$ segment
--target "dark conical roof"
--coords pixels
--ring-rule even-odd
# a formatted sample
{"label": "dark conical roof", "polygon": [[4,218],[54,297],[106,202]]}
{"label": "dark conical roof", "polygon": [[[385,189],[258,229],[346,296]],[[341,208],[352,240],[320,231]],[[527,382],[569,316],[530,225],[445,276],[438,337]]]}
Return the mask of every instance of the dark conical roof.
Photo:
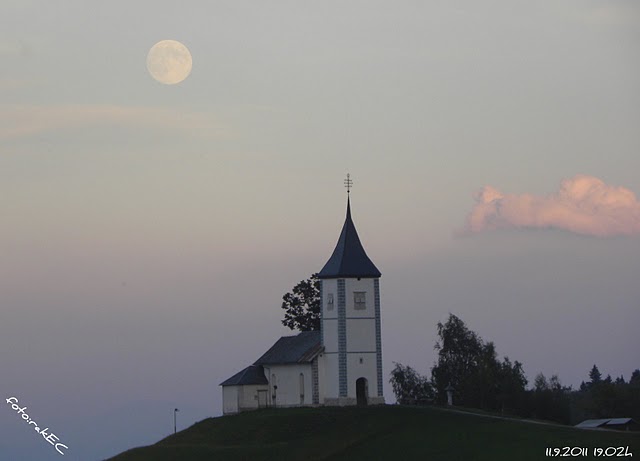
{"label": "dark conical roof", "polygon": [[366,253],[360,241],[354,224],[351,217],[350,202],[348,197],[346,218],[338,241],[333,253],[323,268],[318,274],[318,278],[377,278],[381,276],[380,272],[369,258]]}

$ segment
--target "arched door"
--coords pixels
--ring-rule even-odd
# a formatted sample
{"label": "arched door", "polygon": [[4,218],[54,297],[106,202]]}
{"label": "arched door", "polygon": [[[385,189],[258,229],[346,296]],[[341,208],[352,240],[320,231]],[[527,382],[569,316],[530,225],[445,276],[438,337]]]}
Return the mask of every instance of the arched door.
{"label": "arched door", "polygon": [[368,403],[368,387],[366,378],[362,377],[356,380],[356,390],[357,406],[366,406]]}

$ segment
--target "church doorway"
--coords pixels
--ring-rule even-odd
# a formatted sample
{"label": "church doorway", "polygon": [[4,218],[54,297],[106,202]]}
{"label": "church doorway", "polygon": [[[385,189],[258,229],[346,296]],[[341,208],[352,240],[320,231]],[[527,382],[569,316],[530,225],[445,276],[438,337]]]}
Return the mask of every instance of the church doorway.
{"label": "church doorway", "polygon": [[368,386],[366,378],[362,377],[356,380],[356,397],[358,406],[366,406],[368,403]]}

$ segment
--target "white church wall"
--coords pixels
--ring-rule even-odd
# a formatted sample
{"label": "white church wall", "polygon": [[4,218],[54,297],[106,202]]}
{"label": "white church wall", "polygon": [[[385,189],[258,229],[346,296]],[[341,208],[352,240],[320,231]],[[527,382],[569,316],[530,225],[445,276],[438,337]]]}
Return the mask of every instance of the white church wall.
{"label": "white church wall", "polygon": [[[268,391],[268,385],[239,385],[237,386],[223,386],[223,414],[230,414],[237,413],[240,411],[251,410],[259,408],[258,391]],[[266,405],[266,399],[264,399],[263,405]]]}
{"label": "white church wall", "polygon": [[368,319],[359,318],[355,319],[346,319],[347,335],[347,352],[376,352],[375,321],[375,319]]}
{"label": "white church wall", "polygon": [[327,380],[326,373],[326,367],[325,356],[324,354],[320,354],[317,359],[318,363],[318,388],[319,404],[323,404],[327,394],[327,388],[326,384]]}
{"label": "white church wall", "polygon": [[223,414],[230,414],[238,412],[238,386],[222,386],[223,396]]}
{"label": "white church wall", "polygon": [[[338,288],[337,279],[324,279],[322,282],[322,299],[323,303],[322,310],[322,328],[323,344],[325,351],[323,355],[323,359],[319,362],[320,390],[320,403],[323,404],[327,398],[337,398],[339,393],[338,360]],[[333,306],[328,302],[331,296],[333,299]]]}
{"label": "white church wall", "polygon": [[325,351],[329,353],[338,353],[338,319],[325,319],[323,322],[323,336]]}
{"label": "white church wall", "polygon": [[[277,385],[275,392],[276,398],[275,405],[278,407],[306,405],[312,405],[312,375],[311,364],[288,364],[286,365],[278,365],[264,366],[265,370],[265,374],[270,382],[271,396],[274,392],[272,386]],[[303,385],[301,387],[300,374],[303,374]],[[303,392],[303,400],[301,403],[301,389]],[[272,380],[275,374],[275,382]]]}
{"label": "white church wall", "polygon": [[259,408],[258,394],[258,390],[268,390],[268,385],[246,385],[242,386],[238,386],[238,395],[239,411],[255,409]]}
{"label": "white church wall", "polygon": [[325,377],[324,381],[325,389],[324,398],[338,398],[339,394],[339,377],[338,373],[339,367],[339,358],[337,353],[329,354],[325,352],[324,357],[325,369],[324,373]]}

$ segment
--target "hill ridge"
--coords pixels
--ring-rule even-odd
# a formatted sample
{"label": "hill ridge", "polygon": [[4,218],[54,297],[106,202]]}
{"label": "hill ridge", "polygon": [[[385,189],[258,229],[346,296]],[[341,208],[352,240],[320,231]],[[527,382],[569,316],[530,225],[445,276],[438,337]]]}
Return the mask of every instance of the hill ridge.
{"label": "hill ridge", "polygon": [[316,460],[320,461],[355,460],[389,460],[413,458],[443,460],[538,460],[545,457],[545,449],[549,447],[576,446],[588,447],[629,446],[632,453],[639,453],[640,435],[605,431],[587,431],[557,424],[437,407],[410,407],[394,405],[363,407],[335,407],[268,409],[203,420],[180,432],[169,436],[152,445],[129,450],[105,461],[165,461],[178,459],[182,461],[227,460]]}

